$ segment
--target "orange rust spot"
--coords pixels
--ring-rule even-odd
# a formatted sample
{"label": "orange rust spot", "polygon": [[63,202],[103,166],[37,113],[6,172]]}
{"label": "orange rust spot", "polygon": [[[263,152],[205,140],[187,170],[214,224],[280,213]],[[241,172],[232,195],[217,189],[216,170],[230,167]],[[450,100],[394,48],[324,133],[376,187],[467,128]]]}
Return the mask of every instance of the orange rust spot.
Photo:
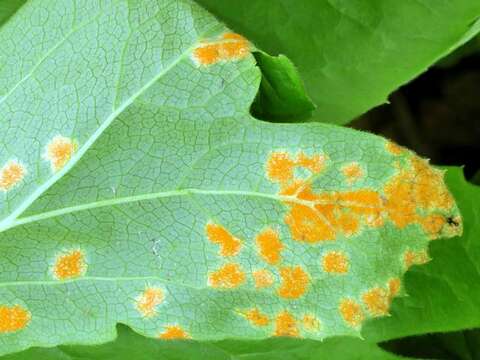
{"label": "orange rust spot", "polygon": [[293,178],[293,171],[295,163],[294,161],[290,159],[289,154],[285,152],[272,152],[270,156],[267,161],[266,166],[267,175],[270,180],[274,182],[285,183],[289,181]]}
{"label": "orange rust spot", "polygon": [[278,295],[283,298],[290,299],[297,299],[304,295],[307,289],[309,282],[309,275],[299,266],[294,267],[284,267],[280,269],[281,282],[280,286],[277,291]]}
{"label": "orange rust spot", "polygon": [[387,141],[385,145],[387,151],[394,155],[401,155],[406,149],[391,141]]}
{"label": "orange rust spot", "polygon": [[436,214],[432,214],[420,219],[420,222],[423,228],[428,235],[433,239],[438,238],[444,226],[446,225],[447,221],[445,217],[441,215]]}
{"label": "orange rust spot", "polygon": [[245,273],[238,264],[234,263],[228,263],[219,269],[211,273],[209,277],[209,285],[215,288],[219,288],[230,289],[236,288],[244,283],[246,279]]}
{"label": "orange rust spot", "polygon": [[161,339],[166,340],[180,340],[189,339],[191,338],[189,334],[179,326],[177,325],[170,325],[165,327],[165,331],[157,336]]}
{"label": "orange rust spot", "polygon": [[404,264],[407,269],[414,265],[421,265],[427,263],[430,259],[426,250],[423,250],[416,252],[410,250],[406,250],[403,257],[404,259]]}
{"label": "orange rust spot", "polygon": [[24,329],[29,323],[31,319],[31,315],[29,311],[19,305],[10,306],[4,305],[0,305],[0,333],[6,333],[15,332]]}
{"label": "orange rust spot", "polygon": [[25,167],[16,160],[9,160],[0,170],[0,190],[7,191],[9,190],[19,183],[24,177],[26,173]]}
{"label": "orange rust spot", "polygon": [[64,253],[57,256],[55,263],[52,268],[52,272],[55,278],[59,280],[66,280],[76,278],[84,275],[87,269],[87,265],[85,259],[85,255],[83,251],[78,249],[76,249]]}
{"label": "orange rust spot", "polygon": [[351,163],[344,166],[343,166],[341,170],[348,184],[352,184],[359,180],[364,174],[362,169],[358,163],[354,162]]}
{"label": "orange rust spot", "polygon": [[243,58],[250,53],[250,44],[245,38],[238,34],[232,33],[225,33],[220,39],[213,41],[205,42],[198,46],[193,52],[193,58],[198,64],[207,66],[223,61],[238,60]]}
{"label": "orange rust spot", "polygon": [[299,337],[299,332],[296,319],[287,311],[282,311],[276,318],[274,335],[276,336]]}
{"label": "orange rust spot", "polygon": [[254,271],[252,275],[255,283],[255,287],[258,289],[266,288],[272,286],[274,282],[274,280],[273,276],[268,270],[264,269],[259,269],[261,270]]}
{"label": "orange rust spot", "polygon": [[362,299],[368,310],[373,316],[380,316],[388,314],[390,303],[390,294],[385,290],[379,287],[376,287],[366,292],[362,295]]}
{"label": "orange rust spot", "polygon": [[309,170],[314,174],[320,173],[324,168],[325,166],[326,159],[325,155],[315,154],[311,156],[310,157],[302,152],[301,152],[297,155],[296,166],[300,166],[305,168]]}
{"label": "orange rust spot", "polygon": [[401,282],[399,278],[393,278],[388,281],[388,287],[389,295],[390,299],[391,299],[398,295],[400,291],[401,286]]}
{"label": "orange rust spot", "polygon": [[238,254],[241,248],[241,241],[235,237],[227,230],[223,226],[211,223],[206,225],[206,233],[209,240],[213,243],[220,245],[220,255],[227,257],[228,256],[234,256]]}
{"label": "orange rust spot", "polygon": [[305,314],[302,320],[302,321],[304,329],[310,332],[315,332],[319,331],[321,323],[320,322],[314,315],[310,314]]}
{"label": "orange rust spot", "polygon": [[344,274],[348,272],[349,265],[349,261],[347,256],[343,252],[337,251],[330,251],[323,256],[322,260],[323,270],[328,273]]}
{"label": "orange rust spot", "polygon": [[256,238],[256,243],[258,247],[260,255],[266,262],[272,265],[277,264],[280,260],[280,253],[284,247],[282,242],[280,241],[278,232],[271,228],[267,228],[258,234]]}
{"label": "orange rust spot", "polygon": [[248,311],[245,315],[248,320],[254,325],[259,326],[264,326],[268,325],[269,321],[270,321],[267,315],[263,314],[259,310],[255,308]]}
{"label": "orange rust spot", "polygon": [[356,327],[360,325],[364,319],[364,315],[361,309],[360,305],[351,299],[345,299],[340,302],[339,309],[341,315],[345,322],[347,322],[351,327]]}
{"label": "orange rust spot", "polygon": [[50,162],[53,171],[57,171],[63,167],[70,159],[77,149],[78,145],[75,141],[67,137],[61,136],[60,135],[54,137],[49,143],[46,147],[46,150],[44,154],[44,159]]}
{"label": "orange rust spot", "polygon": [[145,317],[154,317],[157,313],[157,307],[163,302],[164,298],[164,293],[162,289],[155,287],[148,287],[135,299],[135,305],[138,311]]}
{"label": "orange rust spot", "polygon": [[329,224],[323,219],[319,213],[310,207],[299,204],[293,204],[285,217],[285,223],[289,226],[292,237],[294,240],[312,243],[329,240],[334,240],[336,236],[335,232],[331,224]]}

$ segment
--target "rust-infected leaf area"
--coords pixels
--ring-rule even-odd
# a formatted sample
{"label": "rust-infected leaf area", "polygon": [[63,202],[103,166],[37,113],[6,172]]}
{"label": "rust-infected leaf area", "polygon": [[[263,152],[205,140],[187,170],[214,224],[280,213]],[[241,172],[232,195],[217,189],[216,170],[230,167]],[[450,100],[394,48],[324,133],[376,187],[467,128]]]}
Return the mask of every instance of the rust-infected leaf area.
{"label": "rust-infected leaf area", "polygon": [[221,256],[225,256],[226,257],[230,256],[234,256],[238,254],[241,248],[241,241],[237,238],[232,235],[229,231],[222,226],[217,224],[211,223],[206,224],[206,233],[209,240],[213,243],[218,244],[220,248],[219,252]]}
{"label": "rust-infected leaf area", "polygon": [[289,311],[283,311],[277,315],[275,321],[275,327],[274,334],[275,336],[290,337],[300,337],[300,332],[298,326],[298,321]]}
{"label": "rust-infected leaf area", "polygon": [[218,38],[213,40],[203,41],[199,46],[195,48],[192,55],[194,62],[200,65],[207,66],[215,64],[219,62],[226,61],[240,60],[250,54],[250,43],[241,35],[234,33],[225,33]]}
{"label": "rust-infected leaf area", "polygon": [[214,288],[233,289],[238,287],[245,283],[246,279],[246,275],[244,271],[239,264],[235,263],[227,263],[217,270],[213,272],[209,275],[209,285]]}
{"label": "rust-infected leaf area", "polygon": [[0,305],[0,334],[5,333],[9,333],[16,332],[22,330],[27,327],[31,320],[31,315],[29,311],[20,305],[15,305],[11,306],[5,305]]}
{"label": "rust-infected leaf area", "polygon": [[56,135],[46,146],[45,152],[43,155],[44,159],[50,162],[50,165],[53,172],[60,170],[71,158],[76,151],[78,147],[78,145],[76,141],[70,138],[60,135]]}
{"label": "rust-infected leaf area", "polygon": [[[401,229],[409,225],[416,224],[422,227],[427,235],[432,239],[438,238],[445,233],[450,236],[461,232],[461,224],[453,227],[448,222],[448,215],[454,208],[455,204],[443,181],[443,172],[430,166],[427,161],[408,153],[403,165],[399,167],[395,175],[388,180],[382,189],[364,188],[354,190],[324,191],[314,190],[314,180],[322,176],[322,172],[326,167],[328,157],[324,154],[315,154],[307,155],[302,152],[295,155],[285,151],[273,151],[266,160],[266,174],[269,180],[279,185],[279,194],[289,209],[284,219],[289,228],[293,239],[299,241],[313,244],[325,241],[334,241],[340,236],[348,237],[360,234],[362,229],[383,226],[388,222]],[[364,175],[359,164],[353,163],[342,169],[353,179]],[[307,176],[295,176],[300,167]]]}

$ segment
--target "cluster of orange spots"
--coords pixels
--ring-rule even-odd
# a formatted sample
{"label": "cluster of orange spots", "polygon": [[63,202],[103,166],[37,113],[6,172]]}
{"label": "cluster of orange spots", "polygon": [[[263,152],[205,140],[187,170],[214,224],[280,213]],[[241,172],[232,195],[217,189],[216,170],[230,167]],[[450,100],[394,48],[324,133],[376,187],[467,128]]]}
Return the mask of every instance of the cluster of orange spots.
{"label": "cluster of orange spots", "polygon": [[227,230],[223,226],[211,223],[208,223],[205,230],[208,238],[211,242],[220,245],[220,255],[225,257],[230,256],[234,256],[238,254],[241,248],[242,244],[240,240],[235,237]]}
{"label": "cluster of orange spots", "polygon": [[302,318],[303,328],[306,330],[310,332],[316,332],[320,330],[321,323],[320,322],[315,316],[311,314],[306,314],[308,315],[304,315],[303,320]]}
{"label": "cluster of orange spots", "polygon": [[372,190],[364,189],[353,191],[325,193],[316,194],[312,192],[311,187],[308,183],[304,188],[297,192],[295,197],[304,203],[286,202],[290,205],[290,209],[285,218],[286,225],[289,225],[293,239],[306,242],[312,243],[329,240],[334,240],[339,232],[347,236],[351,236],[358,233],[362,220],[364,224],[371,226],[378,226],[382,224],[382,208],[383,204],[381,196],[376,192]]}
{"label": "cluster of orange spots", "polygon": [[31,315],[30,312],[19,305],[9,306],[4,305],[0,305],[0,333],[8,333],[18,331],[24,329],[29,323],[31,319]]}
{"label": "cluster of orange spots", "polygon": [[363,170],[362,169],[358,163],[354,162],[351,163],[344,166],[343,166],[341,170],[348,184],[352,184],[359,180],[364,174]]}
{"label": "cluster of orange spots", "polygon": [[191,338],[189,334],[179,326],[177,325],[170,325],[165,327],[165,331],[159,334],[158,337],[159,338],[163,340],[182,340],[189,339]]}
{"label": "cluster of orange spots", "polygon": [[138,311],[145,317],[154,317],[157,313],[157,307],[163,302],[164,298],[164,293],[162,289],[155,287],[148,287],[135,299],[135,305]]}
{"label": "cluster of orange spots", "polygon": [[25,167],[16,160],[9,160],[0,170],[0,190],[7,191],[19,183],[24,177],[26,173]]}
{"label": "cluster of orange spots", "polygon": [[83,251],[78,249],[76,249],[64,253],[57,256],[56,260],[53,266],[52,271],[54,277],[59,280],[67,280],[80,277],[84,275],[87,269],[87,265],[85,259],[85,255]]}
{"label": "cluster of orange spots", "polygon": [[421,265],[426,263],[431,260],[430,259],[426,250],[422,250],[417,252],[410,250],[408,250],[404,252],[403,258],[404,264],[407,269],[414,265]]}
{"label": "cluster of orange spots", "polygon": [[297,321],[292,314],[287,311],[283,311],[276,316],[275,323],[275,327],[274,334],[275,336],[290,337],[299,337],[299,330],[297,325]]}
{"label": "cluster of orange spots", "polygon": [[234,33],[224,33],[219,40],[211,41],[206,41],[201,43],[193,52],[193,58],[196,63],[207,66],[223,61],[239,60],[247,56],[250,52],[250,44],[245,38],[238,34]]}
{"label": "cluster of orange spots", "polygon": [[284,247],[283,243],[280,240],[278,232],[271,228],[267,228],[259,233],[256,238],[256,244],[257,244],[260,256],[269,264],[273,265],[277,264],[280,260],[280,254]]}
{"label": "cluster of orange spots", "polygon": [[345,299],[340,302],[339,309],[341,315],[345,322],[352,327],[357,327],[361,324],[365,317],[360,305],[352,299]]}
{"label": "cluster of orange spots", "polygon": [[257,326],[267,326],[270,320],[267,315],[262,313],[256,308],[250,310],[245,313],[246,318],[254,325]]}
{"label": "cluster of orange spots", "polygon": [[274,281],[274,278],[270,271],[269,271],[265,269],[261,269],[254,271],[252,274],[256,289],[260,289],[267,288],[273,285]]}
{"label": "cluster of orange spots", "polygon": [[246,281],[246,277],[245,273],[239,265],[235,263],[227,263],[219,269],[213,272],[209,276],[209,285],[215,288],[231,289],[236,288],[241,285]]}
{"label": "cluster of orange spots", "polygon": [[44,159],[50,162],[51,167],[53,171],[57,171],[61,169],[70,159],[73,155],[77,149],[78,145],[76,141],[70,138],[58,135],[53,138],[47,145],[44,155]]}
{"label": "cluster of orange spots", "polygon": [[292,159],[288,152],[278,151],[271,153],[266,164],[266,171],[269,179],[274,182],[280,183],[282,190],[284,190],[294,185],[294,173],[295,167],[302,167],[310,171],[314,174],[317,174],[321,172],[325,166],[326,158],[324,155],[316,154],[309,156],[302,152],[297,154],[296,159]]}
{"label": "cluster of orange spots", "polygon": [[[295,159],[287,152],[272,152],[266,162],[266,175],[271,181],[280,184],[279,194],[289,209],[285,217],[285,222],[289,227],[293,240],[314,243],[336,239],[338,235],[352,236],[358,233],[362,226],[373,227],[382,226],[388,217],[396,227],[402,228],[411,224],[420,224],[432,239],[440,236],[440,232],[444,231],[447,219],[440,215],[424,215],[430,211],[451,211],[454,202],[443,181],[443,173],[429,166],[427,161],[411,155],[403,169],[398,168],[398,172],[385,186],[382,192],[370,189],[362,189],[351,191],[322,192],[317,193],[312,190],[312,177],[323,169],[326,157],[322,155],[315,155],[308,157],[302,153]],[[294,170],[296,166],[301,166],[311,171],[310,178],[295,178]],[[353,163],[343,169],[345,174],[355,176],[362,172],[359,164]],[[460,219],[455,219],[456,227],[449,230],[451,236],[461,232]]]}
{"label": "cluster of orange spots", "polygon": [[391,297],[388,291],[380,287],[376,287],[369,290],[362,295],[362,299],[368,310],[371,315],[376,316],[380,316],[388,314],[390,303]]}
{"label": "cluster of orange spots", "polygon": [[322,266],[324,271],[328,273],[344,274],[348,272],[349,265],[349,261],[347,256],[343,252],[337,251],[330,251],[325,254],[322,258]]}
{"label": "cluster of orange spots", "polygon": [[277,290],[278,295],[283,298],[290,299],[297,299],[301,297],[306,291],[310,281],[307,273],[299,266],[293,267],[284,267],[280,269],[281,282],[280,286]]}
{"label": "cluster of orange spots", "polygon": [[385,186],[384,190],[386,199],[385,204],[386,211],[390,219],[397,227],[402,228],[410,224],[416,223],[420,223],[431,238],[436,238],[447,221],[439,215],[433,215],[423,216],[417,211],[424,212],[431,210],[442,210],[446,211],[451,210],[454,204],[453,198],[448,191],[443,181],[443,172],[429,166],[427,161],[413,156],[410,160],[411,168],[403,170],[397,175]]}

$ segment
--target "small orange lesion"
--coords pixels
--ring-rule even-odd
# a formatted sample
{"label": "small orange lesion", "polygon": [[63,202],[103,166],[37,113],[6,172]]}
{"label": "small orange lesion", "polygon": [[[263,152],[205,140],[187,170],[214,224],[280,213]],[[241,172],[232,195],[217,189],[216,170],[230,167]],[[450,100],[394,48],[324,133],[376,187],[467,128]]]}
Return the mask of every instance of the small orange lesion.
{"label": "small orange lesion", "polygon": [[352,299],[342,299],[339,305],[339,310],[342,317],[347,324],[352,327],[356,327],[360,326],[363,321],[365,317],[362,310],[360,305]]}
{"label": "small orange lesion", "polygon": [[205,41],[193,50],[193,59],[197,64],[207,66],[223,61],[239,60],[247,56],[250,52],[250,43],[241,35],[233,33],[225,33],[218,39],[211,41]]}
{"label": "small orange lesion", "polygon": [[87,265],[85,257],[85,253],[79,249],[72,249],[74,250],[65,251],[58,255],[52,268],[52,273],[54,277],[58,280],[67,280],[76,278],[80,277],[84,275],[87,269]]}
{"label": "small orange lesion", "polygon": [[273,285],[274,281],[274,278],[271,272],[266,269],[261,269],[254,271],[252,274],[255,285],[255,288],[260,289],[267,288]]}
{"label": "small orange lesion", "polygon": [[256,242],[260,256],[269,264],[273,265],[277,264],[280,260],[281,256],[281,251],[283,250],[284,246],[280,239],[279,235],[277,231],[271,228],[266,228],[258,234],[256,238]]}
{"label": "small orange lesion", "polygon": [[447,223],[447,220],[445,216],[437,214],[430,214],[420,219],[420,223],[425,232],[433,239],[438,238],[442,230]]}
{"label": "small orange lesion", "polygon": [[313,332],[318,332],[320,329],[321,324],[320,321],[315,315],[311,314],[306,314],[305,316],[304,314],[302,321],[303,327],[306,331]]}
{"label": "small orange lesion", "polygon": [[401,285],[401,280],[398,278],[392,278],[388,280],[388,290],[390,299],[392,299],[400,293]]}
{"label": "small orange lesion", "polygon": [[0,190],[7,191],[9,190],[22,181],[26,174],[26,167],[16,160],[9,160],[0,170]]}
{"label": "small orange lesion", "polygon": [[394,155],[400,155],[406,151],[406,149],[405,148],[400,146],[394,142],[392,141],[388,141],[385,143],[385,147],[388,152]]}
{"label": "small orange lesion", "polygon": [[242,269],[239,264],[235,263],[227,263],[219,269],[211,273],[210,274],[208,280],[209,285],[214,288],[231,289],[237,288],[241,285],[246,282],[246,277],[245,273]]}
{"label": "small orange lesion", "polygon": [[314,154],[309,156],[303,152],[299,152],[297,156],[296,162],[296,166],[302,167],[311,171],[312,174],[318,174],[324,169],[325,165],[327,159],[325,155],[321,154]]}
{"label": "small orange lesion", "polygon": [[140,312],[143,317],[154,317],[157,313],[158,306],[163,302],[165,297],[164,292],[161,288],[155,287],[147,287],[144,291],[136,297],[135,301],[135,305],[136,309]]}
{"label": "small orange lesion", "polygon": [[281,282],[280,286],[277,290],[277,294],[281,297],[287,299],[297,299],[304,295],[307,290],[310,281],[309,276],[299,265],[294,267],[286,267],[280,268],[280,272]]}
{"label": "small orange lesion", "polygon": [[24,307],[17,304],[12,306],[4,305],[0,305],[0,333],[9,333],[19,331],[25,329],[31,321],[31,313],[26,309]]}
{"label": "small orange lesion", "polygon": [[430,261],[430,256],[429,258],[428,253],[426,250],[414,251],[410,250],[406,250],[403,255],[403,260],[405,268],[407,269],[414,265],[421,265],[426,263]]}
{"label": "small orange lesion", "polygon": [[294,316],[285,310],[278,314],[275,320],[275,325],[274,336],[291,337],[299,337],[300,333],[297,325],[297,321]]}
{"label": "small orange lesion", "polygon": [[343,274],[347,274],[349,267],[349,260],[346,254],[340,251],[328,251],[322,258],[322,266],[324,271],[328,273]]}
{"label": "small orange lesion", "polygon": [[43,156],[45,160],[49,161],[51,166],[52,171],[57,171],[64,167],[64,166],[71,158],[76,151],[78,147],[78,145],[76,141],[70,138],[61,135],[57,135],[47,144],[45,152]]}
{"label": "small orange lesion", "polygon": [[336,237],[336,233],[332,224],[325,220],[325,214],[319,213],[318,209],[313,208],[309,206],[301,204],[292,204],[290,210],[285,217],[285,223],[289,226],[292,238],[295,240],[310,243],[314,243],[323,241],[334,240]]}
{"label": "small orange lesion", "polygon": [[225,257],[237,255],[241,249],[242,243],[239,239],[235,237],[227,230],[222,226],[217,224],[211,223],[207,223],[205,230],[208,238],[211,242],[220,246],[220,255]]}
{"label": "small orange lesion", "polygon": [[165,330],[161,333],[158,336],[159,339],[166,340],[182,340],[191,339],[191,336],[183,329],[178,325],[167,325],[169,326],[165,326]]}
{"label": "small orange lesion", "polygon": [[358,181],[360,179],[364,176],[364,172],[361,166],[356,162],[352,162],[352,163],[347,164],[342,167],[341,170],[348,184],[351,185]]}
{"label": "small orange lesion", "polygon": [[247,311],[244,315],[248,321],[252,324],[256,326],[265,326],[269,324],[270,320],[268,316],[260,311],[259,309],[255,308]]}
{"label": "small orange lesion", "polygon": [[365,292],[362,296],[363,302],[371,315],[376,316],[382,316],[388,314],[390,303],[391,297],[388,291],[380,287],[375,287]]}
{"label": "small orange lesion", "polygon": [[293,179],[295,163],[295,161],[290,158],[290,154],[288,152],[278,151],[270,154],[266,164],[266,170],[268,178],[272,181],[277,183],[285,184]]}

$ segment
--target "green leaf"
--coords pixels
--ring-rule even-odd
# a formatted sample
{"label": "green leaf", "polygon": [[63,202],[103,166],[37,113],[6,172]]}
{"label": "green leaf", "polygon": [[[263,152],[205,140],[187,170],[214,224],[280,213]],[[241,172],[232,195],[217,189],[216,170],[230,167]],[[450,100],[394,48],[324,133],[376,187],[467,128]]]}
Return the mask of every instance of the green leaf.
{"label": "green leaf", "polygon": [[297,120],[295,121],[305,120],[311,117],[313,111],[315,106],[305,92],[304,86],[294,65],[288,58],[282,55],[274,57],[262,52],[256,52],[255,56],[257,63],[261,70],[262,76],[259,92],[252,106],[252,115],[260,119],[279,122]]}
{"label": "green leaf", "polygon": [[465,179],[461,168],[450,168],[447,173],[446,180],[457,200],[464,220],[465,232],[461,238],[454,238],[439,242],[433,242],[430,247],[430,253],[433,260],[425,266],[412,268],[405,276],[405,286],[408,297],[396,299],[392,304],[391,317],[370,322],[365,327],[363,333],[364,337],[371,341],[375,342],[425,333],[456,331],[480,326],[480,309],[477,302],[480,297],[480,243],[477,238],[480,230],[480,188],[469,183]]}
{"label": "green leaf", "polygon": [[25,0],[0,0],[0,27],[22,6],[25,2]]}
{"label": "green leaf", "polygon": [[376,0],[372,1],[306,0],[298,2],[287,0],[267,0],[251,2],[240,0],[219,1],[215,0],[196,0],[234,29],[248,37],[264,50],[272,54],[286,54],[298,68],[306,84],[307,92],[318,106],[313,120],[332,123],[344,124],[375,106],[385,103],[389,94],[424,71],[442,57],[474,36],[480,29],[474,22],[480,18],[480,2],[468,0],[419,1]]}
{"label": "green leaf", "polygon": [[402,293],[400,278],[410,265],[427,261],[426,245],[434,238],[454,236],[462,231],[458,210],[443,181],[443,173],[409,151],[375,135],[323,124],[273,124],[255,120],[248,111],[260,85],[261,75],[246,39],[227,30],[205,11],[189,1],[81,1],[46,2],[39,0],[30,2],[1,29],[0,112],[3,150],[0,154],[0,184],[2,191],[0,234],[0,353],[4,354],[34,346],[54,346],[67,343],[96,344],[114,339],[116,323],[127,324],[140,334],[163,339],[189,337],[199,341],[230,339],[262,339],[273,336],[299,336],[312,339],[359,334],[364,319],[385,315],[394,296]]}
{"label": "green leaf", "polygon": [[85,359],[108,360],[120,360],[124,359],[147,360],[159,358],[166,360],[186,360],[204,358],[211,360],[230,360],[235,359],[258,360],[293,358],[299,360],[304,360],[328,358],[334,360],[354,359],[385,360],[408,359],[390,354],[374,345],[356,338],[339,338],[329,339],[323,342],[289,339],[272,339],[261,341],[236,341],[208,342],[202,343],[190,341],[186,342],[164,342],[140,336],[124,326],[118,326],[118,338],[113,342],[98,346],[62,346],[50,349],[40,348],[33,348],[23,352],[2,357],[2,360],[76,360]]}

